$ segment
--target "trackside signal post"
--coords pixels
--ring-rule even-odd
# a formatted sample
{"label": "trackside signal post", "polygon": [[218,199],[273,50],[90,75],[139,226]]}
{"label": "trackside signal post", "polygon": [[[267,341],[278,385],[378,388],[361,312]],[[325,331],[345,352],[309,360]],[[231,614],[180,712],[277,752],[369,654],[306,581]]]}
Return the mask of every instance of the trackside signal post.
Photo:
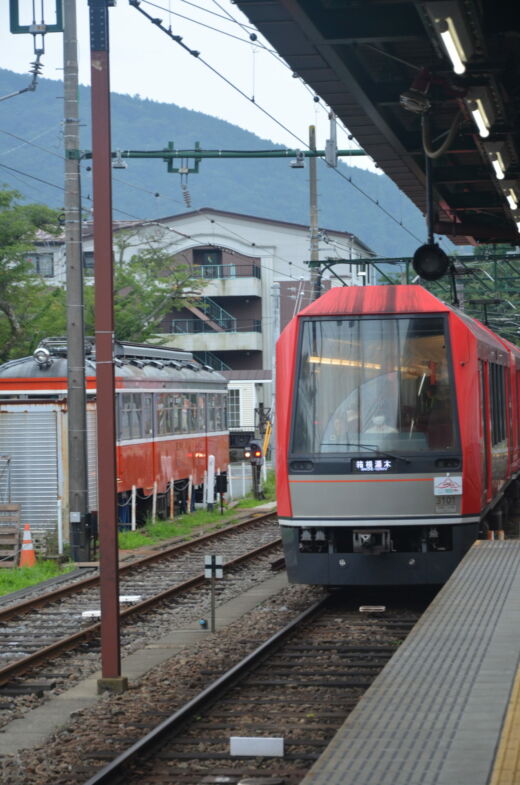
{"label": "trackside signal post", "polygon": [[108,8],[114,5],[114,0],[89,0],[91,64],[92,127],[95,282],[96,391],[97,399],[98,490],[98,510],[100,553],[101,629],[101,653],[102,677],[98,682],[98,690],[124,691],[127,687],[127,679],[121,676],[117,523],[116,459],[115,438],[115,386],[113,352],[114,328],[113,295],[112,223],[110,104]]}
{"label": "trackside signal post", "polygon": [[261,485],[261,468],[264,462],[262,447],[258,441],[252,440],[249,445],[244,451],[244,457],[250,461],[252,472],[252,482],[254,495],[256,499],[261,499],[265,497]]}

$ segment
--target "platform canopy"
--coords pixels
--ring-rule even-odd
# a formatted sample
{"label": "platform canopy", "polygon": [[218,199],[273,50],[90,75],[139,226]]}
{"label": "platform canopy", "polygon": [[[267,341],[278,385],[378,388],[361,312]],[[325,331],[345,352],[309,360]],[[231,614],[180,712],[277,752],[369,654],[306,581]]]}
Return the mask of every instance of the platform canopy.
{"label": "platform canopy", "polygon": [[237,4],[293,69],[330,106],[359,143],[389,177],[406,193],[422,212],[426,212],[424,137],[431,153],[448,143],[432,161],[436,233],[450,235],[455,243],[520,243],[520,3],[516,0],[438,0],[434,2],[383,0],[237,0]]}

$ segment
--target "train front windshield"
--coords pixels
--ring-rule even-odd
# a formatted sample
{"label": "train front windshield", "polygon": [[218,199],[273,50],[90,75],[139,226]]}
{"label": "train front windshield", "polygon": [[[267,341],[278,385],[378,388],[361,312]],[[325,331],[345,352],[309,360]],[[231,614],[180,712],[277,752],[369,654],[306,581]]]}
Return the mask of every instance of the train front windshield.
{"label": "train front windshield", "polygon": [[302,455],[332,453],[372,453],[376,450],[395,452],[449,451],[455,447],[456,429],[445,332],[445,318],[436,316],[427,317],[314,319],[303,322],[299,373],[291,453]]}

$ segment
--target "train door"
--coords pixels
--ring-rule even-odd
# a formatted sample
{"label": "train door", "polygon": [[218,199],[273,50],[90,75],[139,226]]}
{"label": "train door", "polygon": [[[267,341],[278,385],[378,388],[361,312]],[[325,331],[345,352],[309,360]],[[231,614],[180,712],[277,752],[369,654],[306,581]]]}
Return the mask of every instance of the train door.
{"label": "train door", "polygon": [[490,443],[488,423],[489,423],[489,402],[487,378],[487,368],[483,362],[479,361],[480,400],[482,433],[483,437],[483,479],[481,499],[483,507],[487,503],[489,495],[489,474],[490,464],[489,457]]}

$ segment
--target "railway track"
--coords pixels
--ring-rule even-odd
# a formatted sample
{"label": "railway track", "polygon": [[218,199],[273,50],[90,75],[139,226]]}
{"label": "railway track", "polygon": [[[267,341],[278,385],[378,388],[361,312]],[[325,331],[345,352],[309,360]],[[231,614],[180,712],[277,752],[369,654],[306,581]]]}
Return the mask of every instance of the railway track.
{"label": "railway track", "polygon": [[[276,515],[270,514],[256,517],[187,542],[164,549],[120,567],[121,616],[123,621],[170,600],[177,600],[182,595],[187,598],[190,591],[208,591],[203,572],[203,556],[212,550],[223,556],[228,586],[241,571],[270,558],[278,558],[280,554],[280,541]],[[96,647],[101,623],[91,620],[99,611],[99,573],[74,583],[0,609],[0,686],[8,684],[14,679],[63,652],[88,643]],[[127,642],[132,633],[123,626],[123,644]]]}
{"label": "railway track", "polygon": [[[339,595],[315,603],[229,671],[216,679],[183,707],[154,727],[144,727],[145,735],[136,740],[123,752],[116,753],[123,740],[114,735],[114,727],[109,725],[101,736],[108,740],[107,749],[84,750],[84,765],[95,766],[101,760],[111,760],[84,785],[132,785],[145,782],[193,785],[224,783],[228,785],[246,785],[249,777],[256,785],[296,785],[319,756],[345,718],[419,618],[422,608],[406,606],[381,613],[361,613]],[[135,729],[144,726],[128,716],[126,726]]]}

